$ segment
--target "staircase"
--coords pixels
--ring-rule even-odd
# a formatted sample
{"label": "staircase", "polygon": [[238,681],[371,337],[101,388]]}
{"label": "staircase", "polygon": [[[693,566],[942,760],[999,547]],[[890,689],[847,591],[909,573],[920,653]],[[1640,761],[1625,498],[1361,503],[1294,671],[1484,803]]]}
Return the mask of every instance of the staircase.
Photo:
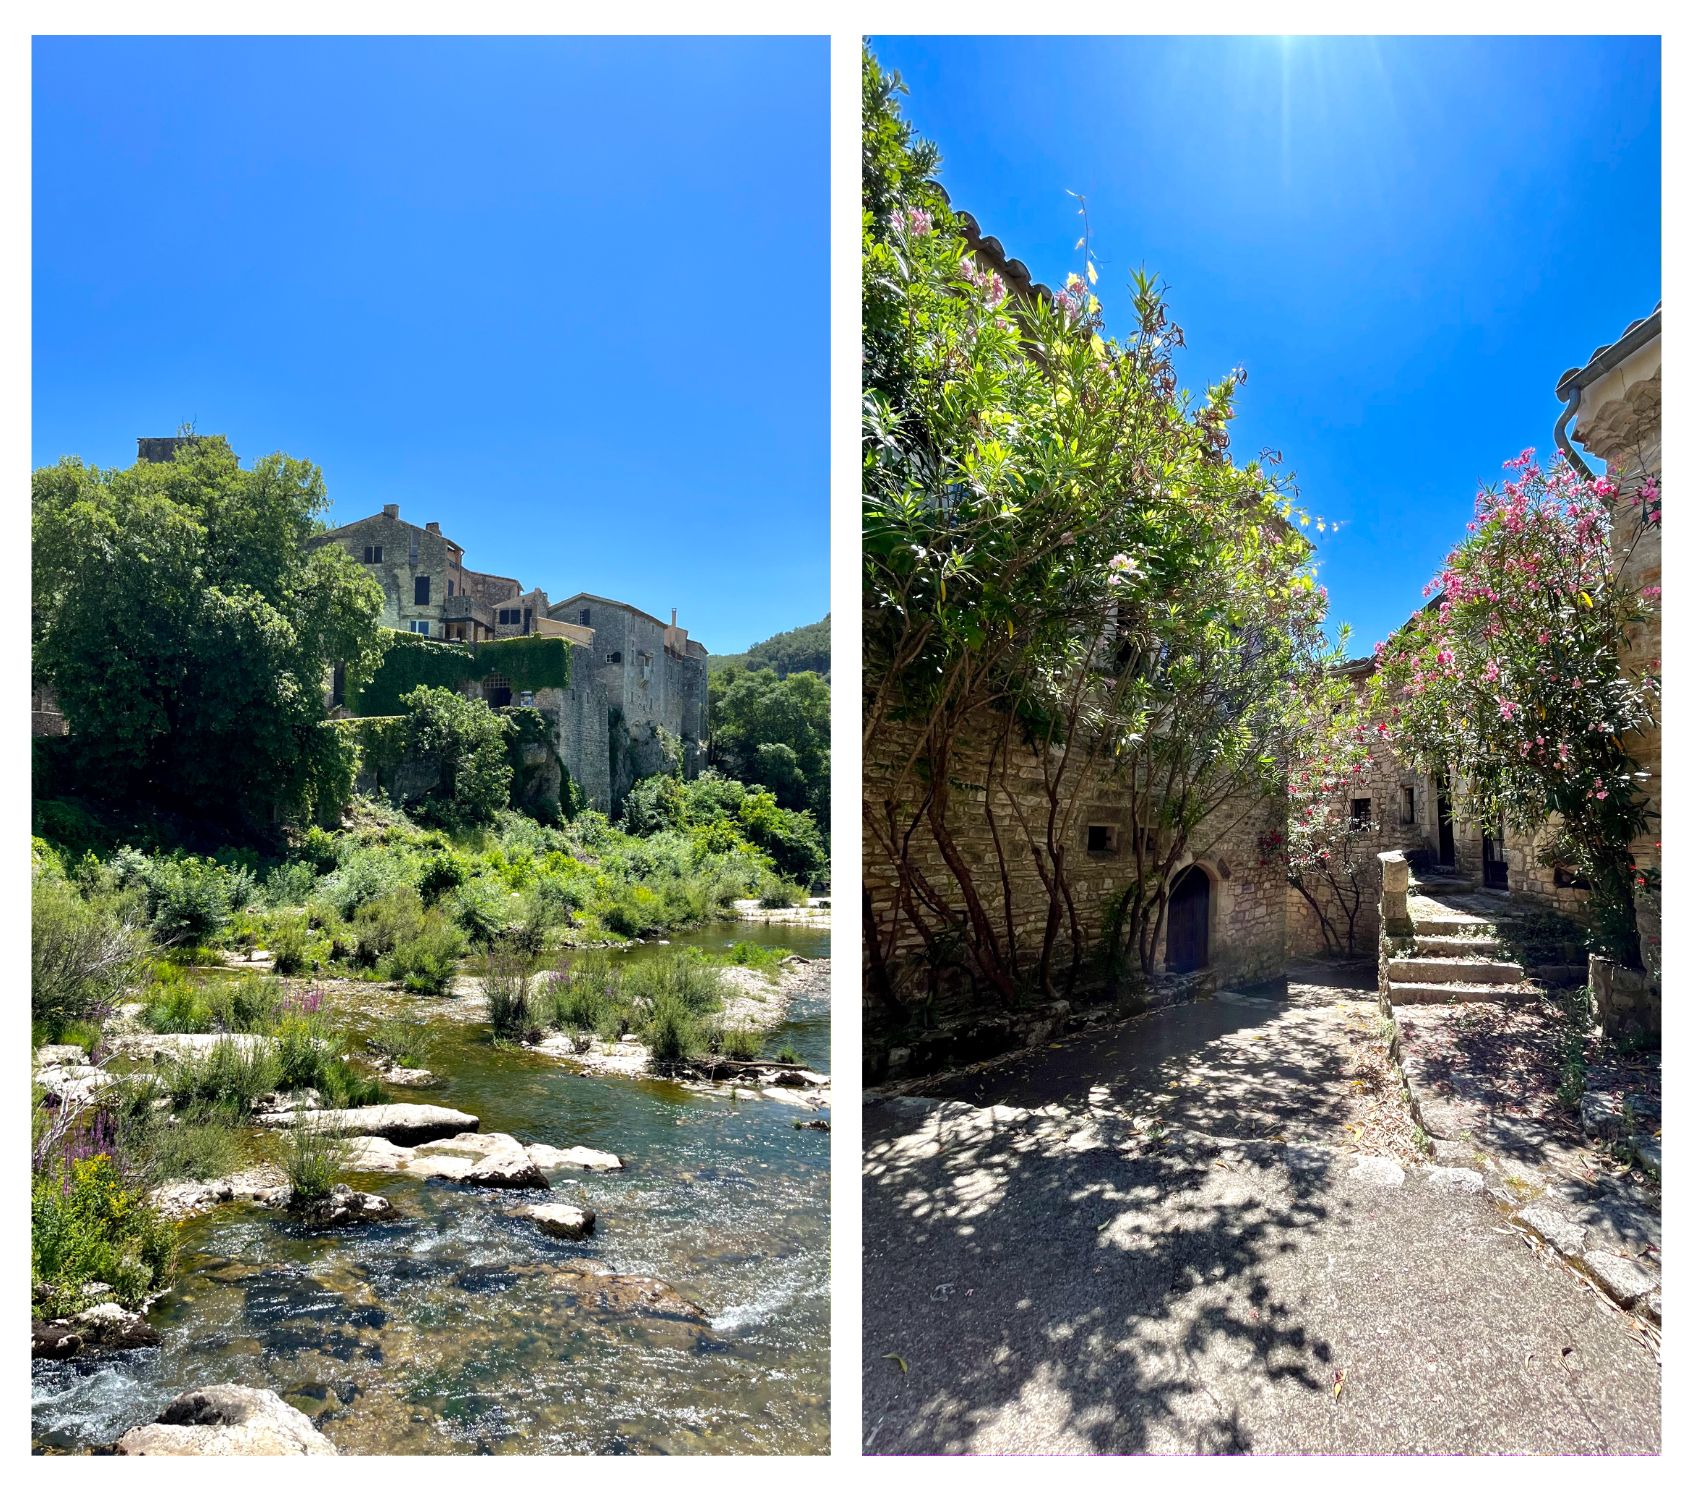
{"label": "staircase", "polygon": [[1391,950],[1383,962],[1384,994],[1390,1004],[1502,1001],[1534,996],[1534,991],[1525,981],[1522,965],[1503,956],[1498,934],[1500,923],[1510,921],[1509,897],[1494,891],[1478,890],[1474,882],[1451,876],[1423,878],[1410,884],[1405,907],[1412,935],[1389,943]]}

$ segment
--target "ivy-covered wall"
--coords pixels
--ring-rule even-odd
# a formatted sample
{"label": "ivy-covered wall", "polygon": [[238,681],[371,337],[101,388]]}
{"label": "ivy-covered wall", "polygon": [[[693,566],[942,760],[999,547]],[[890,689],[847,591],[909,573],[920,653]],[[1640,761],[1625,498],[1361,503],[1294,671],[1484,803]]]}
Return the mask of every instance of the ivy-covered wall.
{"label": "ivy-covered wall", "polygon": [[376,675],[361,689],[349,692],[345,705],[351,713],[362,717],[394,715],[400,711],[403,695],[424,684],[459,690],[464,684],[497,675],[508,679],[514,691],[570,687],[572,643],[561,637],[537,636],[506,638],[467,646],[402,632],[395,633]]}

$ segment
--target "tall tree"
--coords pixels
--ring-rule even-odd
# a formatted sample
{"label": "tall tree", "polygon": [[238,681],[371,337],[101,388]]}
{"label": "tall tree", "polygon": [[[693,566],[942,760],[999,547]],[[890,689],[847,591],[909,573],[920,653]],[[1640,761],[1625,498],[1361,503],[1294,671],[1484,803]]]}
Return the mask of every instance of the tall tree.
{"label": "tall tree", "polygon": [[260,824],[275,813],[301,814],[332,802],[345,787],[349,761],[326,720],[325,686],[338,662],[355,684],[371,674],[381,654],[381,588],[336,544],[305,548],[327,503],[321,472],[308,462],[272,454],[245,471],[221,436],[183,443],[172,460],[107,471],[69,458],[33,473],[33,661],[35,677],[52,687],[70,728],[80,782],[89,791],[198,808],[226,804]]}
{"label": "tall tree", "polygon": [[[892,873],[892,905],[870,908],[871,981],[890,993],[900,977],[887,956],[909,926],[934,956],[961,946],[974,978],[1011,1001],[1031,983],[1049,994],[1074,985],[1091,940],[1071,887],[1070,848],[1092,789],[1108,782],[1129,798],[1128,882],[1114,911],[1108,963],[1125,944],[1139,972],[1153,969],[1173,871],[1277,791],[1294,689],[1324,663],[1323,604],[1289,486],[1265,461],[1232,462],[1227,429],[1242,374],[1229,374],[1196,399],[1181,391],[1172,358],[1183,341],[1154,279],[1134,276],[1123,338],[1107,338],[1084,216],[1079,267],[1060,292],[1013,299],[996,269],[982,261],[931,179],[935,150],[914,138],[896,108],[900,85],[865,52],[863,72],[864,525],[865,751],[882,768],[865,801],[866,852]],[[1039,935],[1020,938],[1012,908],[1012,865],[1032,860],[1047,894]],[[954,828],[953,798],[961,780],[983,805],[997,867],[966,850]],[[1010,781],[1038,763],[1037,799]],[[946,877],[925,869],[934,848]]]}

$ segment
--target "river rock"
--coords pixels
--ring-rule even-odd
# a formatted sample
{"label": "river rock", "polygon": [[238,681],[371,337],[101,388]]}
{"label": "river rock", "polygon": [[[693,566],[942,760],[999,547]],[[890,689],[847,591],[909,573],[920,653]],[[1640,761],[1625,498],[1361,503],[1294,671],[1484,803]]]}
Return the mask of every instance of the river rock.
{"label": "river rock", "polygon": [[114,1040],[114,1048],[120,1053],[135,1059],[150,1059],[156,1063],[202,1059],[210,1055],[220,1044],[231,1044],[246,1055],[276,1047],[275,1037],[244,1033],[215,1032],[211,1033],[172,1033],[162,1034],[144,1033],[121,1035]]}
{"label": "river rock", "polygon": [[99,1349],[113,1350],[138,1348],[160,1344],[161,1337],[147,1322],[143,1314],[129,1310],[114,1302],[105,1302],[85,1309],[70,1318],[69,1325],[83,1337],[86,1345]]}
{"label": "river rock", "polygon": [[474,1132],[481,1125],[478,1117],[446,1107],[427,1104],[396,1103],[305,1113],[276,1113],[259,1120],[267,1126],[290,1126],[296,1121],[304,1121],[313,1129],[328,1129],[351,1136],[381,1138],[404,1146],[413,1147],[431,1141]]}
{"label": "river rock", "polygon": [[46,1093],[51,1104],[87,1101],[117,1079],[112,1073],[102,1068],[84,1064],[56,1064],[38,1068],[33,1079]]}
{"label": "river rock", "polygon": [[424,1087],[435,1084],[437,1079],[432,1072],[424,1068],[411,1068],[395,1065],[384,1068],[381,1073],[382,1080],[392,1085],[410,1088]]}
{"label": "river rock", "polygon": [[35,1052],[36,1063],[42,1067],[66,1065],[79,1066],[88,1064],[87,1054],[81,1046],[59,1044],[61,1045],[43,1045]]}
{"label": "river rock", "polygon": [[597,1171],[614,1171],[623,1168],[622,1160],[614,1154],[580,1146],[563,1149],[539,1143],[526,1146],[529,1157],[540,1169],[576,1168]]}
{"label": "river rock", "polygon": [[596,1216],[592,1210],[559,1203],[527,1206],[522,1213],[537,1222],[541,1230],[549,1235],[570,1240],[583,1240],[595,1230]]}
{"label": "river rock", "polygon": [[290,1202],[290,1209],[302,1219],[321,1225],[335,1226],[382,1218],[392,1212],[391,1202],[384,1197],[354,1190],[339,1182],[321,1199],[308,1205],[295,1206]]}
{"label": "river rock", "polygon": [[154,1424],[131,1429],[118,1440],[115,1451],[121,1455],[262,1455],[336,1455],[338,1449],[314,1427],[306,1415],[283,1401],[274,1391],[224,1384],[184,1392],[167,1405]]}
{"label": "river rock", "polygon": [[435,1178],[499,1188],[549,1188],[549,1182],[520,1142],[505,1133],[465,1133],[405,1148],[377,1135],[351,1139],[342,1157],[346,1167],[356,1170],[401,1172],[421,1178]]}
{"label": "river rock", "polygon": [[149,1203],[167,1219],[178,1220],[203,1212],[223,1203],[248,1202],[275,1208],[286,1204],[290,1194],[290,1187],[286,1176],[277,1165],[262,1164],[252,1168],[207,1181],[177,1180],[156,1187],[148,1193]]}
{"label": "river rock", "polygon": [[830,1078],[826,1075],[804,1068],[782,1068],[765,1073],[762,1079],[774,1085],[785,1087],[825,1087],[830,1085]]}
{"label": "river rock", "polygon": [[84,1345],[83,1337],[66,1321],[48,1321],[34,1320],[32,1324],[32,1359],[66,1359],[79,1353]]}
{"label": "river rock", "polygon": [[256,1099],[251,1110],[255,1119],[303,1110],[318,1110],[324,1107],[323,1099],[318,1091],[312,1088],[305,1088],[292,1092],[273,1092]]}
{"label": "river rock", "polygon": [[692,1324],[704,1324],[707,1317],[702,1307],[681,1295],[668,1284],[656,1279],[641,1276],[617,1274],[599,1264],[584,1259],[562,1263],[553,1271],[552,1284],[555,1290],[571,1296],[576,1303],[608,1313],[649,1316]]}

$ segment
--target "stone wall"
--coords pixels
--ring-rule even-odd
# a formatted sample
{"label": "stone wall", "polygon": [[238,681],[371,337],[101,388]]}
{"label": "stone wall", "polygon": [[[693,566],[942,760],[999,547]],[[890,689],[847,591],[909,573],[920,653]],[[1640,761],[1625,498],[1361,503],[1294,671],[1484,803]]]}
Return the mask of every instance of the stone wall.
{"label": "stone wall", "polygon": [[684,633],[635,608],[583,593],[552,605],[551,618],[590,627],[593,632],[593,666],[612,716],[611,730],[622,732],[610,751],[609,799],[615,811],[635,779],[662,768],[663,753],[657,731],[666,731],[681,743],[683,775],[692,779],[705,762],[708,729],[706,651],[699,643],[687,640]]}
{"label": "stone wall", "polygon": [[[868,958],[864,1034],[868,1070],[885,1071],[889,1051],[911,1049],[914,1026],[922,1024],[920,1044],[951,1042],[948,1061],[960,1059],[960,1039],[975,1031],[977,1045],[1036,1038],[1069,1012],[1043,1003],[1034,992],[1019,1010],[1007,1011],[994,990],[978,988],[962,966],[946,967],[930,978],[920,933],[895,903],[896,873],[866,826],[864,892],[867,917],[887,954],[891,980],[901,992],[900,1007],[892,1007],[871,985]],[[1284,970],[1287,926],[1286,883],[1279,864],[1266,862],[1259,839],[1285,828],[1285,800],[1279,795],[1240,799],[1200,827],[1182,864],[1197,863],[1209,883],[1209,964],[1205,976],[1185,986],[1238,986],[1280,976]],[[948,827],[980,891],[986,912],[1003,936],[1008,925],[1033,966],[1047,917],[1048,894],[1018,824],[1019,809],[1032,822],[1044,822],[1046,802],[1040,758],[1025,750],[997,780],[989,801],[985,752],[965,750],[955,764]],[[1077,993],[1097,991],[1103,974],[1091,955],[1108,913],[1132,882],[1134,860],[1125,792],[1104,784],[1089,791],[1076,814],[1065,847],[1069,879],[1088,955]],[[866,811],[881,811],[910,738],[890,728],[868,747],[865,765]],[[920,828],[911,838],[913,862],[949,905],[962,906],[962,894],[931,833]],[[991,805],[1010,866],[1010,906],[1007,910],[988,813]],[[1089,851],[1090,827],[1111,846]],[[1061,935],[1061,968],[1068,968],[1068,932]],[[1155,955],[1158,973],[1165,973],[1165,946]]]}
{"label": "stone wall", "polygon": [[[1662,585],[1661,523],[1645,521],[1639,492],[1647,477],[1662,482],[1661,374],[1661,338],[1654,338],[1604,377],[1583,389],[1572,436],[1606,464],[1606,474],[1619,488],[1613,511],[1612,560],[1620,580],[1634,588]],[[1636,886],[1636,921],[1644,963],[1656,981],[1661,957],[1662,778],[1660,729],[1657,725],[1622,736],[1624,747],[1643,775],[1637,784],[1648,814],[1646,826],[1630,846],[1641,883]],[[1663,654],[1661,613],[1655,605],[1650,615],[1634,629],[1620,659],[1625,674],[1637,678],[1658,674]]]}
{"label": "stone wall", "polygon": [[[455,593],[463,593],[467,574],[462,565],[462,549],[432,528],[422,528],[399,519],[397,506],[391,505],[381,513],[349,524],[314,542],[333,541],[341,546],[381,584],[385,598],[379,624],[398,630],[412,630],[414,622],[428,622],[431,636],[442,636],[444,606],[450,585]],[[428,601],[418,602],[417,582],[421,578],[429,580]],[[381,561],[364,562],[365,549],[381,548]]]}

